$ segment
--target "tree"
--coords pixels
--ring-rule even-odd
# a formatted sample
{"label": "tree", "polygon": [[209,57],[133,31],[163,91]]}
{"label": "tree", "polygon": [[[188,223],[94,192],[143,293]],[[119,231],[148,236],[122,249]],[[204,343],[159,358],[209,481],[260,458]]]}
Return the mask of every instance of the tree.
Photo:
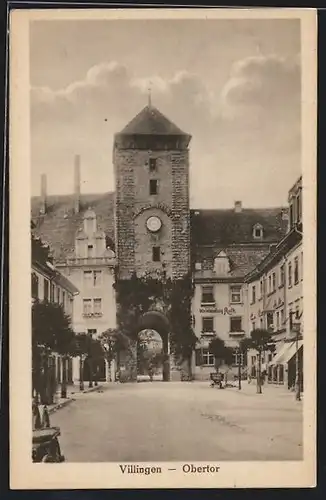
{"label": "tree", "polygon": [[262,378],[261,374],[262,354],[264,352],[273,349],[272,334],[271,332],[265,329],[260,329],[260,328],[252,331],[250,335],[250,341],[249,346],[257,351],[258,355],[258,360],[257,383],[257,393],[260,394],[262,393]]}
{"label": "tree", "polygon": [[[191,369],[192,353],[198,340],[191,327],[191,301],[193,294],[193,285],[190,273],[182,278],[175,279],[167,278],[164,271],[155,277],[148,273],[140,278],[134,273],[129,280],[120,280],[117,275],[115,285],[118,309],[117,314],[118,330],[125,335],[135,344],[139,333],[137,329],[141,316],[151,309],[160,309],[168,320],[170,325],[169,339],[172,353],[182,361],[187,361],[188,367],[188,378],[192,378]],[[168,354],[165,354],[164,366],[169,363]]]}
{"label": "tree", "polygon": [[240,340],[239,345],[237,349],[238,355],[239,353],[238,373],[238,387],[240,391],[241,389],[241,380],[242,376],[241,371],[241,361],[242,357],[244,358],[247,354],[247,352],[250,347],[251,343],[251,339],[250,339],[246,337]]}
{"label": "tree", "polygon": [[104,351],[104,355],[108,363],[110,372],[111,374],[111,364],[114,359],[117,358],[117,365],[118,371],[120,368],[120,354],[124,351],[128,351],[130,345],[130,341],[129,337],[118,329],[109,328],[100,335],[98,339],[102,346]]}
{"label": "tree", "polygon": [[232,364],[233,354],[232,349],[226,347],[224,341],[218,337],[216,337],[210,341],[209,346],[209,352],[214,356],[215,362],[215,368],[217,373],[218,373],[220,366],[224,363],[228,365]]}
{"label": "tree", "polygon": [[35,391],[40,395],[42,404],[48,404],[52,402],[54,393],[53,378],[51,388],[51,375],[49,372],[49,357],[51,353],[55,352],[62,356],[63,362],[63,373],[61,390],[62,397],[66,397],[66,386],[67,382],[66,369],[66,356],[74,352],[74,333],[71,327],[71,322],[70,317],[66,315],[63,308],[60,304],[56,304],[45,301],[41,301],[35,300],[32,306],[32,359],[34,379],[33,383]]}

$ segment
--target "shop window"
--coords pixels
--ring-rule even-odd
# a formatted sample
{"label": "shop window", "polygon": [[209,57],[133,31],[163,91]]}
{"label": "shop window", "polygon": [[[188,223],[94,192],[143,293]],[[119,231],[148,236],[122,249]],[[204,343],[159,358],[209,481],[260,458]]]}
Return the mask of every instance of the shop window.
{"label": "shop window", "polygon": [[214,286],[212,285],[204,285],[206,286],[202,286],[202,292],[201,303],[204,304],[215,304],[214,291]]}
{"label": "shop window", "polygon": [[208,366],[214,366],[215,362],[214,355],[209,352],[209,349],[204,348],[202,351],[202,357],[203,365]]}
{"label": "shop window", "polygon": [[230,332],[241,332],[242,330],[242,317],[240,316],[236,317],[231,317],[230,320]]}
{"label": "shop window", "polygon": [[202,333],[214,333],[214,317],[202,317]]}

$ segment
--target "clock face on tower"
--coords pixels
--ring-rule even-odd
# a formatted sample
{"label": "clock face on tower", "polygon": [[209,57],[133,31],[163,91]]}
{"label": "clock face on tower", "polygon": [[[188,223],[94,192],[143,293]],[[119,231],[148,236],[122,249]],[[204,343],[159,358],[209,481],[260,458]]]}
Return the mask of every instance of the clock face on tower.
{"label": "clock face on tower", "polygon": [[159,231],[162,225],[162,223],[159,217],[155,216],[152,216],[148,218],[146,222],[147,229],[151,232],[155,232]]}

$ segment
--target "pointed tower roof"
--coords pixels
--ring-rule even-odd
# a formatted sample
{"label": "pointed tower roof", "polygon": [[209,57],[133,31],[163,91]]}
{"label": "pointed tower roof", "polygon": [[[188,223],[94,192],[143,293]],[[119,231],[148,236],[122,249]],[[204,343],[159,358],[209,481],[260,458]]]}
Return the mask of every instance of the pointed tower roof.
{"label": "pointed tower roof", "polygon": [[189,135],[185,133],[158,110],[158,109],[151,105],[147,105],[132,119],[120,133],[120,135],[154,135],[187,136]]}

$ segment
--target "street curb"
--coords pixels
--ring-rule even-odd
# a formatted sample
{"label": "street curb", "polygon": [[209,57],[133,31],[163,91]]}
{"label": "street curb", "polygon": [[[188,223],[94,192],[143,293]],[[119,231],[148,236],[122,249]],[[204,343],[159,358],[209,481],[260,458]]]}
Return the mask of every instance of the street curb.
{"label": "street curb", "polygon": [[[56,412],[57,411],[71,403],[77,400],[73,397],[71,397],[66,400],[60,403],[59,403],[53,407],[48,409],[48,411],[49,415]],[[74,393],[72,394],[84,394],[92,392],[94,392],[97,390],[101,390],[103,389],[103,385],[100,385],[96,386],[91,387],[93,388],[88,388],[83,391]]]}
{"label": "street curb", "polygon": [[48,409],[48,411],[49,415],[55,412],[71,403],[76,400],[74,398],[70,398],[58,404],[53,407]]}

